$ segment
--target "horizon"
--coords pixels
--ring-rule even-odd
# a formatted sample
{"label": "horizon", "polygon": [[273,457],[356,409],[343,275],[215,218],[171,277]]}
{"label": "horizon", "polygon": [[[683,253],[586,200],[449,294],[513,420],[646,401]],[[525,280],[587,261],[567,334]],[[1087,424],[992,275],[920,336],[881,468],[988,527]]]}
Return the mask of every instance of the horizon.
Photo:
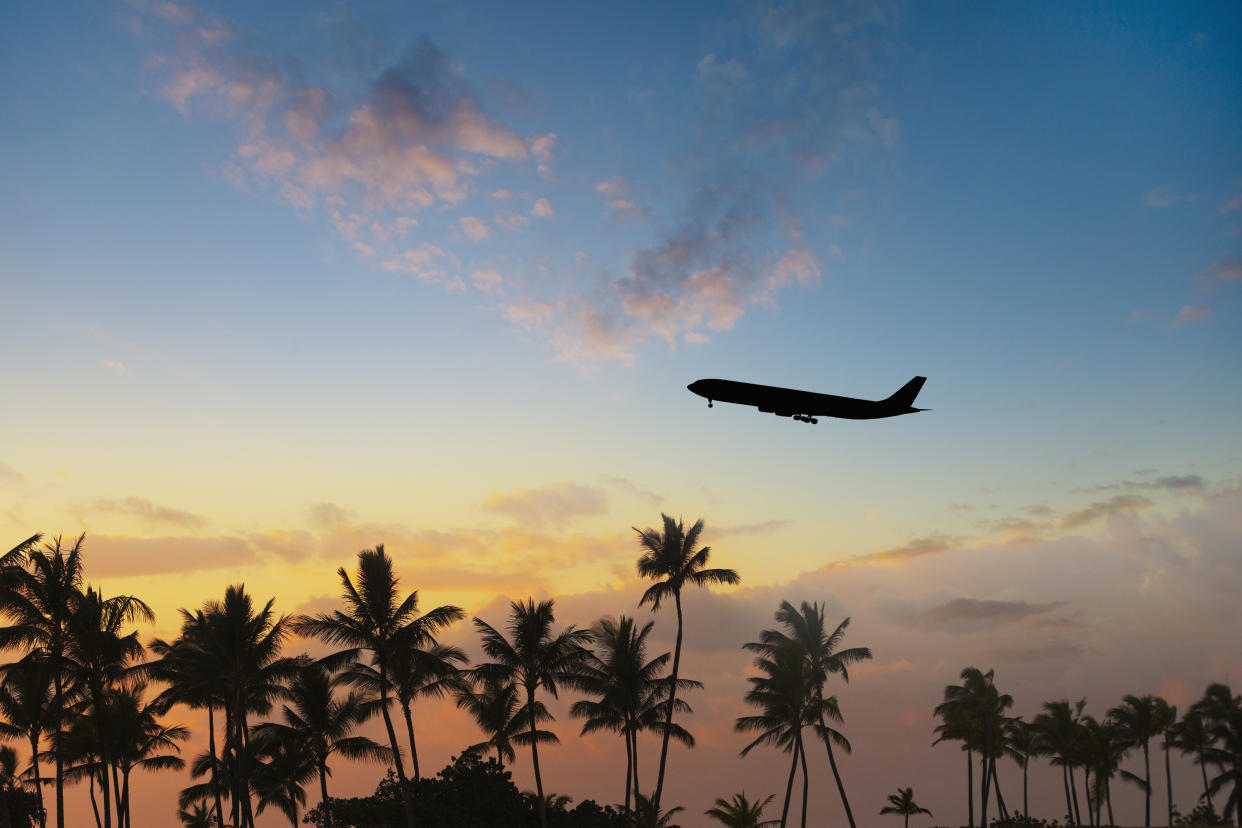
{"label": "horizon", "polygon": [[[914,825],[966,823],[958,747],[933,744],[934,708],[965,667],[989,670],[1027,720],[1047,701],[1084,698],[1097,719],[1128,695],[1159,694],[1183,712],[1215,681],[1241,690],[1242,549],[1242,145],[1242,9],[1236,5],[1089,7],[1059,2],[1019,8],[856,0],[588,8],[572,4],[201,3],[134,0],[17,8],[0,37],[5,121],[0,127],[0,301],[9,312],[0,330],[0,528],[4,550],[35,534],[85,539],[85,580],[108,595],[135,594],[156,612],[140,638],[176,639],[182,617],[237,583],[284,615],[327,611],[339,602],[338,566],[352,573],[358,552],[383,545],[423,609],[456,604],[468,615],[441,637],[481,658],[473,616],[500,627],[510,601],[554,599],[558,624],[588,627],[607,614],[654,621],[652,652],[673,648],[675,617],[640,606],[639,531],[671,517],[703,522],[712,565],[736,569],[741,584],[687,592],[683,673],[706,685],[689,696],[696,748],[670,747],[665,804],[684,805],[680,825],[699,828],[716,797],[783,795],[789,755],[766,747],[739,758],[754,642],[783,601],[825,603],[830,624],[851,618],[845,646],[870,646],[875,656],[832,684],[854,752],[838,759],[856,817],[867,826],[899,786],[936,814]],[[806,423],[700,397],[687,386],[706,377],[878,401],[920,376],[919,416]],[[539,754],[547,791],[617,804],[626,752],[612,733],[579,737],[568,693],[551,706],[561,744]],[[447,700],[415,706],[424,776],[474,741],[475,726]],[[183,772],[136,776],[138,823],[172,825]],[[824,757],[813,753],[811,822],[846,824]],[[1030,774],[1036,816],[1064,818],[1056,769],[1042,761]],[[384,766],[338,760],[333,795],[371,794]],[[1142,792],[1118,781],[1112,793],[1120,824],[1142,824]],[[1174,755],[1174,799],[1188,813],[1200,771]],[[166,718],[192,727],[183,757],[205,749],[205,716],[177,707]],[[82,784],[66,787],[66,816],[88,825],[91,805]],[[653,780],[660,746],[644,735],[643,785]],[[1010,803],[1020,770],[1006,759],[998,775]],[[529,756],[511,765],[519,788],[534,788]],[[322,643],[297,639],[286,649],[326,655]],[[1165,811],[1162,782],[1151,797],[1155,825]],[[289,824],[269,810],[259,828]]]}

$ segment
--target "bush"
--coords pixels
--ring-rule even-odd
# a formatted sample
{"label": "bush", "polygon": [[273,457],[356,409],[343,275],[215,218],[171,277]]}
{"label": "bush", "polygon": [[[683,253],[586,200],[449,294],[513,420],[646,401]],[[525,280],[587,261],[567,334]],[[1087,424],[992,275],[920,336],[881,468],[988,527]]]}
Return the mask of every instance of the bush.
{"label": "bush", "polygon": [[1188,815],[1182,816],[1174,809],[1174,825],[1197,826],[1228,826],[1233,824],[1218,815],[1211,804],[1201,801]]}

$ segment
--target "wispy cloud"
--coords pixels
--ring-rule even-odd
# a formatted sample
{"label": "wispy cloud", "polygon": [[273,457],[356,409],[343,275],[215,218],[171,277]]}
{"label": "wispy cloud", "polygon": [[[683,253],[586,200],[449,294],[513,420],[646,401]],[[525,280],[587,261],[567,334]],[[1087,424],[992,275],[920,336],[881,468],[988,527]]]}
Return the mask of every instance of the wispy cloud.
{"label": "wispy cloud", "polygon": [[108,499],[96,499],[91,506],[93,512],[118,515],[135,518],[149,524],[175,526],[194,530],[206,524],[205,518],[192,512],[156,504],[147,499],[131,496],[122,500]]}
{"label": "wispy cloud", "polygon": [[1168,208],[1180,202],[1193,202],[1195,198],[1194,194],[1181,193],[1169,186],[1161,186],[1148,191],[1143,198],[1143,202],[1146,206],[1156,208]]}
{"label": "wispy cloud", "polygon": [[1187,306],[1180,309],[1173,321],[1173,325],[1181,325],[1198,323],[1205,321],[1211,317],[1212,312],[1210,307],[1201,305]]}
{"label": "wispy cloud", "polygon": [[577,517],[602,514],[607,510],[608,504],[606,493],[599,488],[568,482],[558,482],[535,489],[524,489],[494,493],[481,503],[484,510],[508,516],[524,526],[540,528],[546,525],[561,526]]}
{"label": "wispy cloud", "polygon": [[1226,284],[1242,282],[1242,259],[1230,258],[1217,263],[1196,278],[1197,285],[1205,292],[1212,292]]}

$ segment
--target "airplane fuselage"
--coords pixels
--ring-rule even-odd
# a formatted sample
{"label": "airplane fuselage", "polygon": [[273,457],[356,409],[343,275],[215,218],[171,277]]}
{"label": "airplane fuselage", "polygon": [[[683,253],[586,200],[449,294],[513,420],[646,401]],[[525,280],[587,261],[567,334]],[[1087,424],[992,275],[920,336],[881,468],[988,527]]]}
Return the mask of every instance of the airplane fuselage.
{"label": "airplane fuselage", "polygon": [[924,378],[917,377],[888,399],[873,401],[722,379],[701,379],[687,386],[692,392],[709,400],[757,407],[760,412],[792,417],[808,421],[820,416],[859,420],[886,418],[925,410],[911,406],[922,385]]}

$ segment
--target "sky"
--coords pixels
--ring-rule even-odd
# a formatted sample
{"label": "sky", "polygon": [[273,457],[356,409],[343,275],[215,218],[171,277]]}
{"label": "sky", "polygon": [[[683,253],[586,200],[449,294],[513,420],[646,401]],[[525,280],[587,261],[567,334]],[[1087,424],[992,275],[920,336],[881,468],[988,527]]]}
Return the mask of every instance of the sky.
{"label": "sky", "polygon": [[[565,624],[623,613],[641,617],[635,527],[659,526],[661,512],[705,522],[713,563],[737,569],[742,585],[688,598],[685,671],[707,685],[692,701],[696,750],[673,750],[667,794],[694,827],[717,796],[777,792],[786,764],[774,751],[738,758],[746,652],[782,600],[823,602],[876,657],[837,688],[854,752],[841,763],[855,811],[874,814],[899,784],[942,819],[965,819],[959,753],[932,745],[932,709],[963,666],[989,667],[1028,719],[1044,700],[1085,697],[1097,717],[1128,693],[1161,692],[1183,709],[1210,681],[1242,681],[1241,621],[1242,457],[1242,8],[1235,4],[909,4],[900,2],[597,4],[236,2],[199,5],[136,1],[17,5],[0,38],[0,528],[14,544],[34,533],[86,535],[88,579],[111,594],[139,594],[158,614],[147,635],[175,635],[179,607],[197,607],[239,581],[287,614],[334,606],[337,568],[382,542],[425,608],[450,603],[499,624],[511,599],[552,597]],[[923,375],[919,416],[805,424],[695,397],[685,385],[712,376],[876,399]],[[579,739],[562,703],[544,783],[578,798],[621,799],[623,747],[600,735]],[[430,768],[460,750],[464,721],[447,705],[419,710]],[[179,777],[140,779],[142,824],[170,824]],[[342,765],[332,779],[340,794],[369,793],[380,769]],[[1197,769],[1175,758],[1175,799],[1188,812]],[[1046,766],[1031,777],[1056,817],[1059,778]],[[812,793],[812,816],[839,820],[840,806],[824,787]],[[1115,802],[1122,818],[1141,819],[1142,800],[1130,789]],[[672,618],[658,614],[656,637],[671,647]],[[72,791],[67,807],[86,819],[85,792]],[[1018,771],[1006,765],[1001,779],[1012,802]],[[449,638],[479,651],[465,624]]]}

